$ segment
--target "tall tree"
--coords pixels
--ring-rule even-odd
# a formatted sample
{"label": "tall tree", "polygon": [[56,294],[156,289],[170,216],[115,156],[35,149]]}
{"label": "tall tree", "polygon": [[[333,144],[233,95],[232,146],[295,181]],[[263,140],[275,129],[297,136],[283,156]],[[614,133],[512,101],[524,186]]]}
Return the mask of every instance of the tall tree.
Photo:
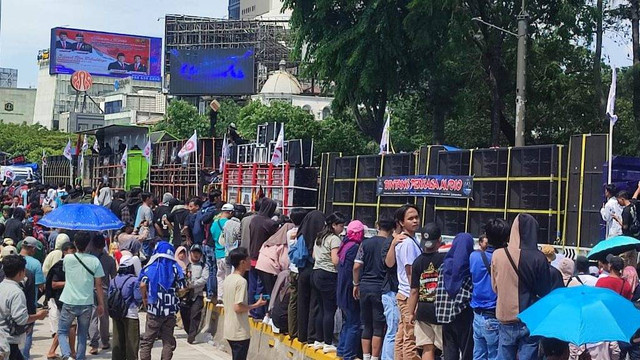
{"label": "tall tree", "polygon": [[640,129],[640,0],[630,0],[631,8],[631,12],[630,16],[632,27],[632,40],[633,62],[633,114],[637,129]]}
{"label": "tall tree", "polygon": [[284,0],[284,7],[292,10],[291,24],[295,32],[297,54],[303,56],[304,72],[310,77],[316,78],[324,84],[333,86],[335,100],[333,106],[338,110],[351,109],[359,128],[370,138],[378,141],[381,137],[387,103],[391,97],[397,93],[402,83],[401,72],[412,59],[406,55],[406,37],[403,30],[402,22],[407,12],[406,0],[366,0],[362,1],[350,0]]}
{"label": "tall tree", "polygon": [[599,115],[598,121],[605,121],[605,106],[603,92],[601,63],[602,53],[603,29],[603,20],[604,16],[603,7],[603,0],[596,0],[596,42],[593,65],[594,86],[595,94],[595,99],[594,103],[597,108],[597,112]]}

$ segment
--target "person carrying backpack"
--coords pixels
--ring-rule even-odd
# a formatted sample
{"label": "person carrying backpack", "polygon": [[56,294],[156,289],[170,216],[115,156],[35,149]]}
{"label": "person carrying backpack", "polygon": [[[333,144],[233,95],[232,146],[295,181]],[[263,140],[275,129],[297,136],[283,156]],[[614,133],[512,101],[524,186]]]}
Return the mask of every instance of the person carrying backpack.
{"label": "person carrying backpack", "polygon": [[640,193],[640,181],[638,187],[631,198],[629,196],[629,192],[625,190],[620,191],[616,196],[619,204],[624,207],[621,216],[613,215],[614,220],[618,222],[621,226],[623,235],[638,238],[640,238],[640,217],[638,211],[637,200]]}
{"label": "person carrying backpack", "polygon": [[112,360],[138,360],[138,350],[140,346],[140,329],[138,313],[138,307],[142,302],[142,296],[140,290],[140,284],[135,273],[133,257],[129,255],[123,255],[116,277],[110,282],[107,302],[109,315],[112,319],[113,328],[112,351]]}

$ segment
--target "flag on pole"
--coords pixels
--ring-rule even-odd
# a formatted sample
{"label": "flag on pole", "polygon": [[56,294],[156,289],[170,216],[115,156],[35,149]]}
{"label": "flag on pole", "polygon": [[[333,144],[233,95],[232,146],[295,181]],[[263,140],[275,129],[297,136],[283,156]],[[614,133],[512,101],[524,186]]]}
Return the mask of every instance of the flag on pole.
{"label": "flag on pole", "polygon": [[85,133],[82,146],[82,150],[83,152],[87,150],[88,150],[88,138],[86,134]]}
{"label": "flag on pole", "polygon": [[380,155],[390,153],[390,148],[389,150],[390,144],[390,114],[391,113],[387,112],[387,119],[383,128],[383,131],[380,143],[380,149],[379,153]]}
{"label": "flag on pole", "polygon": [[615,125],[618,118],[615,114],[615,103],[616,93],[617,73],[617,69],[614,67],[612,70],[612,80],[609,92],[607,105],[606,109],[606,113],[610,121]]}
{"label": "flag on pole", "polygon": [[225,134],[223,139],[222,152],[220,159],[219,172],[222,173],[226,164],[228,156],[229,156],[229,146],[226,134]]}
{"label": "flag on pole", "polygon": [[94,148],[92,149],[96,151],[94,152],[99,152],[100,150],[100,148],[97,138],[96,138],[92,148]]}
{"label": "flag on pole", "polygon": [[81,177],[83,177],[84,171],[84,152],[82,152],[79,158],[78,166],[81,172]]}
{"label": "flag on pole", "polygon": [[122,157],[120,161],[120,164],[124,171],[126,171],[127,165],[128,147],[125,147],[125,151],[123,153]]}
{"label": "flag on pole", "polygon": [[195,130],[194,129],[194,133],[192,136],[183,146],[178,153],[178,157],[182,158],[187,155],[189,154],[197,151],[197,134]]}
{"label": "flag on pole", "polygon": [[149,139],[143,150],[143,154],[149,164],[151,164],[151,144],[150,137]]}
{"label": "flag on pole", "polygon": [[44,148],[42,151],[42,157],[41,162],[42,160],[42,167],[47,166],[47,158]]}
{"label": "flag on pole", "polygon": [[271,163],[276,166],[282,164],[283,160],[284,137],[284,124],[281,124],[280,132],[279,133],[271,159]]}
{"label": "flag on pole", "polygon": [[72,160],[71,147],[71,143],[70,139],[69,139],[67,144],[64,149],[63,153],[64,157],[65,157],[70,161]]}

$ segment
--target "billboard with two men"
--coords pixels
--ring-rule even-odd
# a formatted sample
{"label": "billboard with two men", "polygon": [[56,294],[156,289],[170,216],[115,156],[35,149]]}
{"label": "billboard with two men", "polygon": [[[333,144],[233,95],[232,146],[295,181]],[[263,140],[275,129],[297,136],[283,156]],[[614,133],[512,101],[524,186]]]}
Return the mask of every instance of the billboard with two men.
{"label": "billboard with two men", "polygon": [[158,38],[83,30],[59,27],[51,29],[50,74],[71,74],[79,70],[84,70],[95,76],[130,77],[136,80],[155,81],[161,81],[162,51],[162,39]]}

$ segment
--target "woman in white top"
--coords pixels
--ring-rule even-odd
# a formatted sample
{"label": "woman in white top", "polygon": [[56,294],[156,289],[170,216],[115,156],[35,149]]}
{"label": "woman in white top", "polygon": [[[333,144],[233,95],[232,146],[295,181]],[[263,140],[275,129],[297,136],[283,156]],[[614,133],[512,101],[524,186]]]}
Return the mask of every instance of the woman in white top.
{"label": "woman in white top", "polygon": [[336,347],[332,345],[334,324],[334,316],[337,309],[336,295],[337,289],[337,266],[339,262],[338,252],[341,242],[339,235],[343,232],[346,220],[345,216],[338,212],[335,212],[327,217],[325,224],[325,228],[319,233],[314,245],[313,256],[315,260],[311,281],[313,290],[316,294],[320,309],[319,316],[316,317],[316,327],[321,341],[316,341],[313,346],[314,349],[322,349],[324,353],[336,352]]}

